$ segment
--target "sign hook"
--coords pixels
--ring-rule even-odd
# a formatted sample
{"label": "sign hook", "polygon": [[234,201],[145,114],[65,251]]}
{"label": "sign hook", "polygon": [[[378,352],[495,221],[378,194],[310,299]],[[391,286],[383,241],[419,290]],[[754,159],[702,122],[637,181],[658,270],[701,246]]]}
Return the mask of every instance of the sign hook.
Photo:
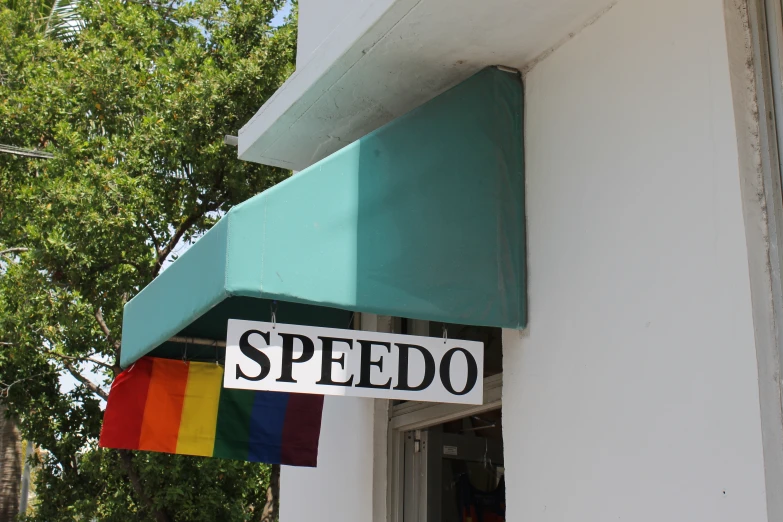
{"label": "sign hook", "polygon": [[276,327],[276,317],[277,305],[277,301],[273,301],[271,305],[270,304],[271,314],[272,328],[275,329]]}
{"label": "sign hook", "polygon": [[444,344],[446,344],[448,340],[448,334],[447,327],[445,323],[443,323],[442,328],[443,336],[443,340]]}

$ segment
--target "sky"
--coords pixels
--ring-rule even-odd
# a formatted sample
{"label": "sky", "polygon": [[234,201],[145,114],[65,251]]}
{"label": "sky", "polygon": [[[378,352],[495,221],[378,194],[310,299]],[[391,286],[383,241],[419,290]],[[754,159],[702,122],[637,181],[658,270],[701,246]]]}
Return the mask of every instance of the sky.
{"label": "sky", "polygon": [[288,0],[280,11],[278,11],[272,21],[272,25],[275,27],[281,26],[284,21],[285,17],[289,15],[291,11],[291,4]]}

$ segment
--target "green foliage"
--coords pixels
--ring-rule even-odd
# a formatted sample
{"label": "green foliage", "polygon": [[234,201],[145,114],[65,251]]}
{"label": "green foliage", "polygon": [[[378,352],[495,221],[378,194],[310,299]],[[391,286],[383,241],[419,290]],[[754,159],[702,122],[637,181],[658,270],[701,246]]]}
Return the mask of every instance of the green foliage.
{"label": "green foliage", "polygon": [[26,25],[28,29],[37,30],[51,37],[56,38],[68,43],[75,43],[79,30],[84,26],[77,13],[78,0],[8,0],[5,7],[27,16],[21,25]]}
{"label": "green foliage", "polygon": [[[236,150],[222,144],[223,135],[235,134],[293,70],[297,15],[275,29],[270,22],[284,0],[198,0],[166,4],[154,1],[82,0],[76,3],[0,0],[0,143],[54,153],[50,160],[0,154],[0,343],[0,400],[17,416],[23,434],[45,450],[36,475],[37,507],[33,520],[258,520],[263,506],[269,471],[267,466],[157,454],[135,454],[127,464],[118,452],[95,448],[101,420],[101,397],[117,370],[123,304],[155,277],[177,245],[206,231],[221,212],[286,178],[286,171],[236,160]],[[43,14],[68,5],[81,25],[69,36],[42,28]],[[72,391],[61,391],[59,376],[69,372],[82,383]]]}
{"label": "green foliage", "polygon": [[[269,467],[250,463],[150,453],[137,453],[135,464],[146,487],[155,492],[154,499],[155,506],[170,512],[175,520],[199,522],[258,520],[264,503]],[[43,501],[37,505],[35,520],[96,520],[121,522],[146,519],[144,511],[134,500],[134,492],[120,462],[118,452],[106,450],[86,451],[79,459],[79,477],[66,480],[48,480],[44,482],[45,490],[38,489],[37,494],[48,498],[55,497],[64,499],[57,503]]]}

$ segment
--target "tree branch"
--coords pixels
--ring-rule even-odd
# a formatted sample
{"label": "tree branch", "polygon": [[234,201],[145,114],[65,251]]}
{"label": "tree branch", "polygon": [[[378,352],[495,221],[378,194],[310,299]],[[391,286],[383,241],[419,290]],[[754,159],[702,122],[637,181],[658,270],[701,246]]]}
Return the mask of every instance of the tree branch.
{"label": "tree branch", "polygon": [[156,277],[160,271],[166,259],[170,254],[184,234],[190,229],[203,214],[204,213],[194,213],[187,217],[180,225],[170,239],[166,246],[158,250],[158,255],[155,266],[153,270],[153,277]]}
{"label": "tree branch", "polygon": [[82,375],[76,370],[67,362],[63,362],[63,366],[67,369],[72,376],[79,381],[84,385],[91,391],[103,399],[108,401],[108,394],[102,389],[98,386]]}
{"label": "tree branch", "polygon": [[[166,246],[158,250],[158,257],[153,272],[153,278],[158,275],[166,259],[171,253],[185,233],[200,219],[208,212],[218,209],[223,202],[216,201],[215,202],[199,205],[198,210],[187,217],[176,230],[166,245]],[[206,196],[199,197],[199,199],[205,200]]]}
{"label": "tree branch", "polygon": [[106,323],[102,315],[102,311],[98,307],[94,313],[94,317],[95,317],[108,342],[114,347],[115,357],[119,351],[121,346],[121,342],[116,340],[112,337],[111,332]]}
{"label": "tree branch", "polygon": [[59,373],[60,370],[54,370],[56,371],[51,371],[39,373],[34,375],[19,379],[8,384],[0,382],[0,397],[8,397],[11,388],[18,383],[33,379],[37,377],[54,373]]}
{"label": "tree branch", "polygon": [[0,251],[0,255],[5,255],[11,253],[26,252],[30,250],[29,248],[21,247],[13,247],[15,248],[10,248],[3,250]]}
{"label": "tree branch", "polygon": [[120,260],[115,263],[104,264],[97,267],[92,268],[89,273],[94,274],[100,273],[117,266],[124,265],[130,266],[140,273],[144,273],[145,269],[140,264],[130,261],[124,260]]}
{"label": "tree branch", "polygon": [[46,354],[62,359],[68,360],[89,362],[90,363],[102,366],[108,369],[116,372],[117,368],[107,363],[88,357],[69,356],[67,355],[56,353],[58,352],[47,351]]}
{"label": "tree branch", "polygon": [[101,329],[107,338],[107,339],[111,339],[111,332],[104,320],[102,314],[102,312],[99,307],[94,313],[94,317],[95,317]]}
{"label": "tree branch", "polygon": [[266,492],[266,502],[261,515],[261,522],[274,522],[278,519],[279,505],[279,492],[280,470],[280,464],[272,464],[270,471],[270,483]]}
{"label": "tree branch", "polygon": [[156,253],[159,254],[160,250],[160,244],[155,234],[153,229],[151,227],[146,221],[141,221],[144,227],[149,235],[152,242],[156,250]]}
{"label": "tree branch", "polygon": [[156,509],[150,497],[145,492],[138,473],[133,464],[133,455],[131,451],[127,450],[119,450],[120,455],[123,466],[131,482],[134,491],[148,511],[153,514],[157,522],[171,522],[170,516],[164,511]]}

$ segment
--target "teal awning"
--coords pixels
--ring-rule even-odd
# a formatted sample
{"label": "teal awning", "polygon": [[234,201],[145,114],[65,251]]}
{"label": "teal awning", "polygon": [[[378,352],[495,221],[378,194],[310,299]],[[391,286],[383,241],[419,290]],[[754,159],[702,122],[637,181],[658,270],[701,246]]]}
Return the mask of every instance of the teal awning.
{"label": "teal awning", "polygon": [[[124,368],[151,351],[161,354],[174,349],[166,340],[176,335],[225,339],[227,318],[269,320],[271,300],[279,301],[278,322],[348,327],[352,311],[452,323],[517,328],[525,325],[525,266],[522,91],[519,76],[489,67],[429,102],[355,142],[287,180],[230,210],[211,230],[124,307],[121,363]],[[183,353],[180,345],[172,355]]]}

